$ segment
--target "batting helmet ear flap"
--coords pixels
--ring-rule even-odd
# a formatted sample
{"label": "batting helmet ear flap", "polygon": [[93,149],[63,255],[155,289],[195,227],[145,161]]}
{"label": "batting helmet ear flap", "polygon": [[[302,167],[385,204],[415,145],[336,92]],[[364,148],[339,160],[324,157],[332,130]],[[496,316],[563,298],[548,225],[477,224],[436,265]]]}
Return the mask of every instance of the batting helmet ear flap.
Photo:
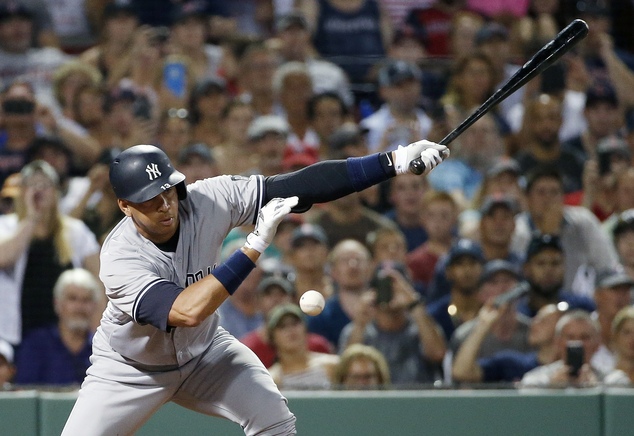
{"label": "batting helmet ear flap", "polygon": [[167,155],[160,148],[150,145],[138,145],[122,151],[112,162],[110,166],[110,182],[117,197],[135,203],[141,203],[155,197],[171,187],[176,187],[179,200],[185,199],[187,195],[184,175],[173,167]]}

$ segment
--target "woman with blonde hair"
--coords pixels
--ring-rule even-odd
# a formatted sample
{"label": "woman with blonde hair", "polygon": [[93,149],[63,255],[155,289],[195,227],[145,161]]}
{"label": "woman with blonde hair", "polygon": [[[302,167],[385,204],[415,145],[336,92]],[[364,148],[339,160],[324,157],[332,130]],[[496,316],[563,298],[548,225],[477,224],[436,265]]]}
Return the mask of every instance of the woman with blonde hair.
{"label": "woman with blonde hair", "polygon": [[634,306],[627,306],[619,311],[612,322],[613,344],[617,359],[615,369],[605,377],[604,383],[608,385],[631,385],[634,378]]}
{"label": "woman with blonde hair", "polygon": [[353,389],[384,388],[388,386],[391,380],[388,364],[382,353],[374,347],[357,343],[347,347],[340,357],[340,361],[335,370],[334,381],[335,385],[345,389]]}
{"label": "woman with blonde hair", "polygon": [[59,177],[53,168],[45,161],[37,160],[26,165],[21,172],[20,194],[15,200],[15,213],[0,216],[0,302],[0,336],[15,345],[19,344],[24,333],[36,327],[56,322],[57,318],[53,303],[53,289],[56,279],[64,270],[75,267],[84,267],[97,276],[99,268],[99,245],[94,235],[82,221],[59,213]]}

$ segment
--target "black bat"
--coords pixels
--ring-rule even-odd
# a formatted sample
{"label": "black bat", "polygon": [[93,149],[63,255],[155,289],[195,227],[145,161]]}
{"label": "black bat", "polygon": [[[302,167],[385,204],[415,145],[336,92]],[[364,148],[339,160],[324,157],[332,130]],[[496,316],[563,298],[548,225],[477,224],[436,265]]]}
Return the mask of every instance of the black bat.
{"label": "black bat", "polygon": [[[582,19],[576,19],[567,26],[552,40],[544,46],[530,59],[503,85],[467,118],[439,142],[442,146],[449,144],[492,108],[551,65],[588,34],[588,26]],[[422,159],[418,158],[410,162],[409,170],[416,174],[422,174],[425,169]]]}

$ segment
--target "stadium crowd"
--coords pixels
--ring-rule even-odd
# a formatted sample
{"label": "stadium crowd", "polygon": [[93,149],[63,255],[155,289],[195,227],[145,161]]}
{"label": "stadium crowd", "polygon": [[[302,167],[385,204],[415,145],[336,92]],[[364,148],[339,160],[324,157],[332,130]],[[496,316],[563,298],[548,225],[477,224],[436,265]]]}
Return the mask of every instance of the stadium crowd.
{"label": "stadium crowd", "polygon": [[[502,387],[630,385],[634,376],[634,3],[605,0],[93,0],[0,0],[0,388],[77,389],[90,363],[91,341],[106,302],[98,277],[100,244],[122,215],[108,180],[109,163],[120,151],[137,144],[155,144],[164,150],[189,183],[222,174],[267,176],[294,171],[324,159],[344,159],[392,149],[422,139],[440,141],[574,18],[581,18],[590,26],[588,36],[563,58],[480,119],[451,144],[451,157],[426,177],[407,175],[286,218],[256,269],[220,308],[222,326],[254,350],[282,389],[420,389],[480,385]],[[302,293],[313,288],[326,297],[325,311],[315,317],[304,316],[297,304]],[[235,228],[225,240],[223,252],[232,254],[252,228]]]}

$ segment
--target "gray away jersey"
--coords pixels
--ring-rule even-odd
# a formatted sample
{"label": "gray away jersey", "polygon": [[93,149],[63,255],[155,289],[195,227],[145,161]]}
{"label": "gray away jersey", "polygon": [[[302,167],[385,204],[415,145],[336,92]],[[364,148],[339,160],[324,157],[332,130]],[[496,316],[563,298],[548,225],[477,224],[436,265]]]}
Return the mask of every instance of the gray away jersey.
{"label": "gray away jersey", "polygon": [[105,286],[108,300],[97,335],[106,340],[117,353],[143,366],[174,367],[182,365],[203,352],[210,344],[218,326],[219,318],[215,313],[197,327],[175,328],[167,332],[150,325],[141,325],[137,321],[139,303],[152,286],[163,281],[171,281],[184,288],[210,274],[218,261],[223,240],[232,228],[254,222],[264,197],[264,180],[262,176],[241,177],[233,176],[221,176],[196,182],[187,186],[189,196],[179,204],[180,227],[178,244],[175,253],[164,252],[138,233],[131,219],[127,216],[113,229],[104,242],[101,252],[101,264],[100,277]]}

